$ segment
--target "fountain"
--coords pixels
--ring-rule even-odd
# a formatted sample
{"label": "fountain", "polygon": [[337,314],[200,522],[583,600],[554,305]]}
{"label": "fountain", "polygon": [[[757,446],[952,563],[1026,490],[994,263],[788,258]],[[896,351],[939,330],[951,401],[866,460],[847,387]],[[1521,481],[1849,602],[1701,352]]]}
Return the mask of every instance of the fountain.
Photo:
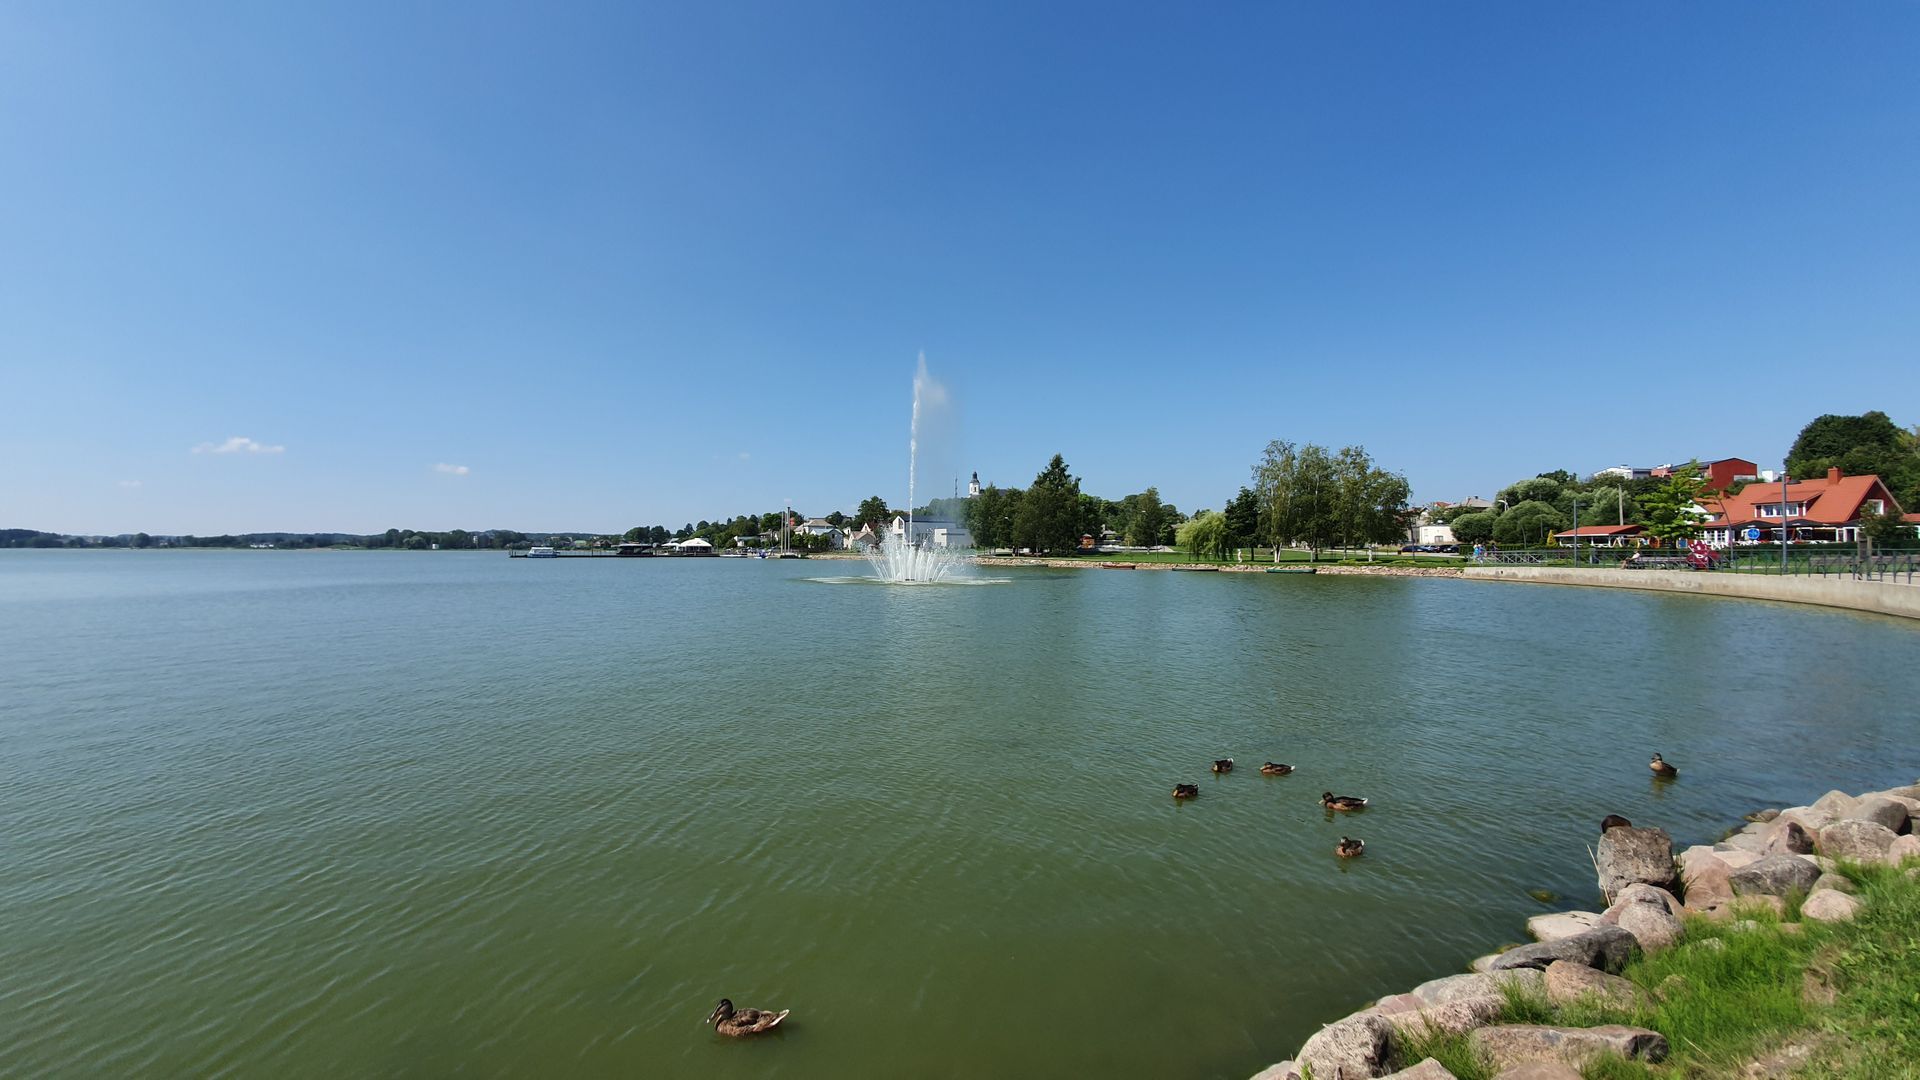
{"label": "fountain", "polygon": [[961,550],[914,543],[913,515],[918,455],[924,406],[938,406],[946,404],[947,394],[944,386],[931,378],[923,351],[919,357],[915,377],[909,448],[909,492],[906,536],[887,535],[878,549],[869,551],[867,557],[880,581],[895,584],[957,583],[968,579],[967,571],[973,564],[969,554]]}

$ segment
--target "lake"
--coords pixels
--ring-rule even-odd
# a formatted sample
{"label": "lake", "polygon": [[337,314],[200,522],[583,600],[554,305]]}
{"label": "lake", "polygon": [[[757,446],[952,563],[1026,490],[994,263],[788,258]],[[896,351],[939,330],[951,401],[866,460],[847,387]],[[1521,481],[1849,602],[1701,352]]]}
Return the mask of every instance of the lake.
{"label": "lake", "polygon": [[[0,564],[0,1075],[849,1077],[1242,1077],[1292,1052],[1318,1025],[1520,938],[1537,888],[1595,903],[1588,848],[1609,811],[1670,829],[1679,844],[1715,840],[1747,810],[1915,780],[1920,764],[1910,708],[1920,697],[1920,627],[1866,615],[1685,596],[1434,579],[995,569],[1004,585],[906,588],[824,582],[864,564],[817,560],[511,560],[496,552],[1,552]],[[700,1023],[723,994],[743,1006],[792,1008],[789,1025],[763,1040],[724,1041]],[[1371,808],[1335,818],[1316,802],[1323,789],[1371,797]],[[1680,765],[1676,783],[1648,774],[1653,750]],[[1332,855],[1342,834],[1367,840],[1360,860]],[[1287,778],[1257,773],[1267,758],[1298,766]],[[1191,804],[1168,797],[1182,780],[1203,789]]]}

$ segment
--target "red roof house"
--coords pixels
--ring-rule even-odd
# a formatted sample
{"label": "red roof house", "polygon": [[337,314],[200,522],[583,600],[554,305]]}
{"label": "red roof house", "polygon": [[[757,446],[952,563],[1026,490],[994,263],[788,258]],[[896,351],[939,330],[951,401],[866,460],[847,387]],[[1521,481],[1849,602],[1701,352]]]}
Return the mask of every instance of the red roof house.
{"label": "red roof house", "polygon": [[[1703,525],[1703,537],[1711,545],[1724,547],[1736,542],[1779,543],[1783,527],[1790,541],[1825,542],[1858,540],[1862,514],[1901,510],[1878,475],[1845,476],[1835,467],[1823,478],[1786,483],[1784,490],[1781,484],[1766,482],[1750,484],[1737,494],[1709,496],[1703,503],[1712,516]],[[1760,532],[1757,538],[1747,535],[1753,530]]]}

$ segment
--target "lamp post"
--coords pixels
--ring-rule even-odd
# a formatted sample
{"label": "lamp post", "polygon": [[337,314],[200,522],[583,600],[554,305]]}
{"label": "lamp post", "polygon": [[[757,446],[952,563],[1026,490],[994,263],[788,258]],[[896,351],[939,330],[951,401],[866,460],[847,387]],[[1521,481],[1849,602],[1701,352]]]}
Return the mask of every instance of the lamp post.
{"label": "lamp post", "polygon": [[1573,548],[1575,567],[1580,563],[1580,541],[1581,537],[1578,519],[1578,501],[1576,496],[1572,501],[1573,533],[1575,541]]}
{"label": "lamp post", "polygon": [[1781,493],[1782,497],[1780,534],[1781,538],[1781,561],[1780,572],[1784,577],[1788,571],[1788,537],[1787,533],[1788,507],[1787,501],[1789,476],[1786,470],[1786,464],[1784,461],[1781,477]]}

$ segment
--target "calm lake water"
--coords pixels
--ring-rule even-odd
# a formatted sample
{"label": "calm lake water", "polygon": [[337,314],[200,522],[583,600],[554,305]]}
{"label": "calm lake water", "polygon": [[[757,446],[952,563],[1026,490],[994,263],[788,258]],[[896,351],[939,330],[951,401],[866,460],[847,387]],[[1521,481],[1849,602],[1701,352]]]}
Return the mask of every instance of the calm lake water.
{"label": "calm lake water", "polygon": [[[808,580],[861,572],[850,562],[510,560],[494,553],[65,552],[0,552],[0,1075],[851,1077],[1242,1077],[1290,1053],[1317,1025],[1521,937],[1533,887],[1592,902],[1587,845],[1607,811],[1669,828],[1680,842],[1712,840],[1748,809],[1915,779],[1920,763],[1910,707],[1920,696],[1920,627],[1816,609],[1660,595],[1442,580],[1018,570],[994,587],[890,588]],[[781,1034],[756,1041],[723,1041],[700,1024],[719,996],[795,1012]],[[1334,821],[1316,802],[1323,789],[1371,796],[1373,808]],[[1679,782],[1653,781],[1644,763],[1655,749],[1681,765]],[[1343,833],[1367,839],[1366,857],[1343,863],[1330,850]],[[1256,772],[1267,757],[1299,766],[1285,779]],[[1175,805],[1174,782],[1199,782],[1202,798]],[[1231,754],[1241,769],[1215,779],[1206,764]]]}

